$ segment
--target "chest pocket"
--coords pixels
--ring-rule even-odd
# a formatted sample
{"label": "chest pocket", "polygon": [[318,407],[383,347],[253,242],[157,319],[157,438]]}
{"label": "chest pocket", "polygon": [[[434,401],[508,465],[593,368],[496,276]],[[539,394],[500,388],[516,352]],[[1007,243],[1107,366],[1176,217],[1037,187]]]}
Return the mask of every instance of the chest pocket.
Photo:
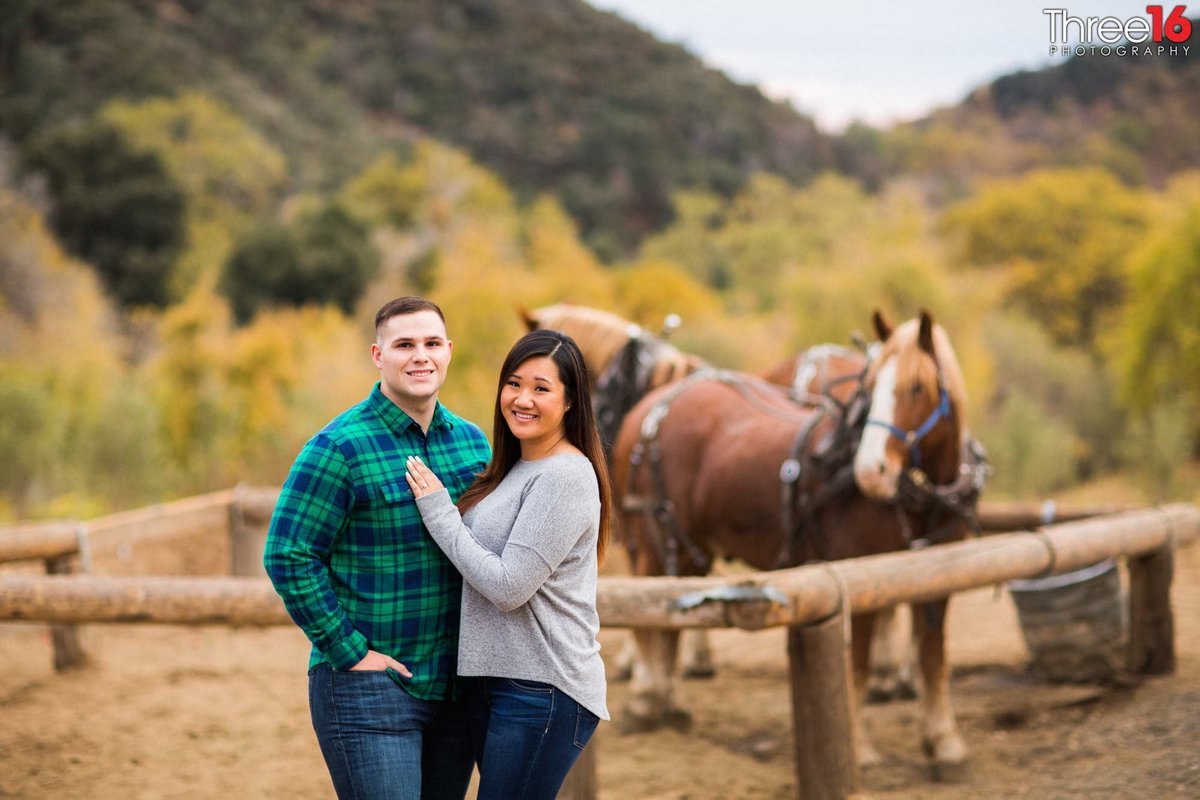
{"label": "chest pocket", "polygon": [[392,505],[412,501],[414,498],[411,490],[405,478],[401,477],[402,478],[390,480],[378,486],[378,493],[385,504]]}
{"label": "chest pocket", "polygon": [[419,509],[416,505],[413,494],[402,474],[400,477],[387,480],[372,487],[370,502],[373,517],[382,523],[377,534],[393,542],[415,542],[423,538]]}

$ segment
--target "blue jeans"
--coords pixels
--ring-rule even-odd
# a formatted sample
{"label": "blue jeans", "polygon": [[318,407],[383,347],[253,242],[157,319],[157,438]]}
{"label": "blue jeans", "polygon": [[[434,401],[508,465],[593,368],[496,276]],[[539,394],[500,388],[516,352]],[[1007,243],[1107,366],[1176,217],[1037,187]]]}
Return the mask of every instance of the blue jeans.
{"label": "blue jeans", "polygon": [[467,693],[472,744],[480,771],[479,800],[554,800],[571,767],[583,750],[598,725],[599,718],[560,690],[548,684],[532,681],[489,677],[469,679],[471,685]]}
{"label": "blue jeans", "polygon": [[314,728],[339,800],[461,800],[465,797],[473,766],[465,704],[462,700],[428,701],[415,698],[382,671],[337,671],[327,664],[316,665],[309,673],[309,704]]}

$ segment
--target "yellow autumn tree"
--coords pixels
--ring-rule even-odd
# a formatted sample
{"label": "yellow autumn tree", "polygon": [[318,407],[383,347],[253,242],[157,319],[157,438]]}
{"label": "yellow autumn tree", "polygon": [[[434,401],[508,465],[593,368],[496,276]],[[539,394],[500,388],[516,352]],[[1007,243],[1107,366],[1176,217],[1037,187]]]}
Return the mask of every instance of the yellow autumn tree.
{"label": "yellow autumn tree", "polygon": [[135,146],[156,153],[187,196],[188,247],[177,264],[173,290],[180,298],[202,277],[214,279],[227,258],[238,235],[253,217],[271,209],[286,179],[286,162],[283,154],[228,107],[204,93],[192,92],[173,98],[158,98],[136,103],[115,100],[102,109],[100,118],[116,127]]}
{"label": "yellow autumn tree", "polygon": [[510,191],[494,173],[471,160],[464,152],[424,137],[414,141],[408,160],[402,161],[393,155],[382,154],[364,172],[347,182],[340,195],[348,208],[376,225],[372,237],[383,265],[378,278],[368,289],[361,305],[372,310],[398,294],[431,294],[447,284],[438,273],[448,257],[444,250],[456,247],[461,234],[470,229],[488,230],[487,237],[503,244],[506,259],[515,260],[520,222],[516,203]]}
{"label": "yellow autumn tree", "polygon": [[702,324],[720,313],[721,301],[718,293],[693,279],[682,268],[671,262],[660,260],[648,260],[637,262],[616,272],[616,290],[618,307],[626,317],[654,332],[661,327],[666,316],[673,313],[694,324]]}
{"label": "yellow autumn tree", "polygon": [[416,223],[419,210],[428,187],[419,169],[412,165],[405,167],[393,152],[383,152],[360,173],[349,180],[341,190],[341,200],[358,216],[376,226],[388,226],[398,229],[404,229]]}
{"label": "yellow autumn tree", "polygon": [[431,294],[446,314],[449,333],[454,343],[451,377],[442,393],[451,407],[490,432],[493,406],[499,369],[509,348],[525,332],[515,311],[522,302],[524,285],[530,281],[530,273],[520,260],[515,243],[508,235],[509,224],[498,221],[495,225],[480,224],[458,231],[446,241],[441,250],[436,271],[437,281]]}
{"label": "yellow autumn tree", "polygon": [[1006,298],[1045,326],[1057,342],[1095,348],[1097,335],[1124,299],[1127,283],[1122,264],[1131,244],[1145,233],[1147,200],[1144,192],[1124,186],[1102,169],[1040,170],[1019,178],[994,182],[975,196],[951,208],[945,215],[945,230],[957,243],[958,257],[972,267],[1001,269],[1007,282]]}
{"label": "yellow autumn tree", "polygon": [[1200,171],[1176,177],[1154,207],[1153,222],[1146,240],[1130,254],[1127,264],[1130,285],[1129,300],[1122,309],[1119,321],[1105,340],[1106,351],[1110,354],[1120,382],[1121,396],[1129,407],[1145,415],[1157,406],[1178,405],[1190,410],[1190,437],[1200,437],[1200,425],[1194,412],[1200,405]]}
{"label": "yellow autumn tree", "polygon": [[613,307],[614,289],[612,276],[580,239],[574,222],[553,197],[541,196],[524,212],[522,221],[523,261],[531,273],[530,280],[521,292],[521,299],[529,308],[562,301],[606,309]]}
{"label": "yellow autumn tree", "polygon": [[148,365],[150,391],[162,415],[162,435],[172,464],[178,471],[181,483],[193,490],[210,487],[222,480],[220,462],[227,439],[223,401],[225,397],[224,363],[230,348],[231,315],[225,302],[208,288],[197,287],[179,304],[168,309],[157,323],[158,350]]}
{"label": "yellow autumn tree", "polygon": [[369,358],[369,341],[363,337],[361,328],[334,308],[311,306],[299,309],[279,309],[260,312],[250,324],[233,332],[221,367],[223,390],[221,409],[227,420],[224,427],[228,440],[225,455],[231,480],[271,484],[281,482],[302,443],[334,416],[363,398],[376,376]]}
{"label": "yellow autumn tree", "polygon": [[715,193],[693,190],[677,192],[672,198],[676,217],[666,229],[646,239],[639,251],[640,258],[670,261],[682,267],[695,279],[719,291],[728,288],[732,282],[730,256],[721,240],[714,234],[721,226],[728,209],[728,203]]}
{"label": "yellow autumn tree", "polygon": [[154,451],[152,410],[138,398],[123,356],[126,348],[119,334],[116,314],[89,268],[68,258],[51,236],[41,215],[15,194],[0,187],[0,517],[33,514],[84,515],[104,510],[106,498],[141,500],[154,489],[161,462]]}

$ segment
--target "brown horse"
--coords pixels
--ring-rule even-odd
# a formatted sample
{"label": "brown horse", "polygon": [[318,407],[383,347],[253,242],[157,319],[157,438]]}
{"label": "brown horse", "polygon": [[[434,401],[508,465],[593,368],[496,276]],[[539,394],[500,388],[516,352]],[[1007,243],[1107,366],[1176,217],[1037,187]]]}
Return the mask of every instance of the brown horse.
{"label": "brown horse", "polygon": [[[775,568],[785,553],[787,564],[848,558],[909,548],[918,537],[943,542],[964,537],[968,526],[935,503],[908,509],[897,501],[897,487],[906,482],[924,486],[911,470],[918,468],[934,482],[952,483],[959,472],[960,445],[965,436],[965,389],[946,333],[924,314],[892,331],[878,313],[874,321],[883,344],[865,379],[870,406],[848,411],[868,429],[854,459],[853,479],[847,483],[844,464],[832,472],[823,467],[821,446],[839,429],[839,419],[812,406],[799,406],[782,390],[750,375],[701,372],[650,393],[627,415],[614,448],[614,480],[620,507],[637,509],[624,517],[625,539],[636,575],[704,574],[715,557],[735,557],[758,569]],[[924,690],[924,739],[928,751],[939,765],[964,761],[967,751],[957,729],[949,699],[944,640],[945,598],[915,615]],[[636,630],[640,656],[626,714],[636,725],[650,726],[681,713],[673,707],[671,677],[678,635],[676,631]],[[854,695],[859,706],[865,691],[873,614],[853,617]],[[855,738],[860,764],[879,760],[855,715]],[[779,498],[782,490],[802,495],[801,512],[790,520]],[[902,434],[906,445],[890,439],[893,430]]]}
{"label": "brown horse", "polygon": [[[562,303],[519,313],[528,330],[549,328],[565,332],[577,341],[594,382],[592,389],[605,443],[610,446],[625,417],[633,405],[653,389],[674,382],[710,365],[703,358],[683,352],[663,339],[612,313],[589,307]],[[821,344],[790,357],[759,374],[764,380],[789,388],[794,401],[801,404],[824,405],[831,403],[846,406],[860,388],[867,362],[864,352],[833,344]]]}
{"label": "brown horse", "polygon": [[[649,331],[610,312],[584,306],[562,303],[519,313],[528,330],[550,328],[568,333],[579,345],[595,383],[592,387],[596,414],[608,451],[629,409],[652,389],[681,379],[709,365],[699,357],[685,353]],[[867,363],[866,348],[853,349],[829,343],[814,346],[769,368],[760,375],[768,381],[788,388],[793,401],[843,414],[860,390]],[[870,696],[876,700],[914,696],[909,648],[912,627],[905,612],[893,618],[891,610],[879,613],[873,645]],[[710,677],[716,672],[707,636],[704,630],[689,630],[682,635],[680,672],[685,678]],[[629,646],[616,659],[615,678],[630,678],[637,651]],[[667,332],[679,323],[663,325]]]}
{"label": "brown horse", "polygon": [[[862,386],[869,361],[878,355],[879,345],[866,346],[860,341],[857,349],[829,343],[817,345],[758,374],[770,382],[788,387],[793,400],[817,406],[834,405],[844,419]],[[912,623],[910,606],[903,605],[881,610],[876,613],[870,652],[870,677],[866,696],[869,702],[887,702],[894,699],[914,699],[917,695],[913,676]],[[689,649],[685,649],[685,659],[692,659]]]}

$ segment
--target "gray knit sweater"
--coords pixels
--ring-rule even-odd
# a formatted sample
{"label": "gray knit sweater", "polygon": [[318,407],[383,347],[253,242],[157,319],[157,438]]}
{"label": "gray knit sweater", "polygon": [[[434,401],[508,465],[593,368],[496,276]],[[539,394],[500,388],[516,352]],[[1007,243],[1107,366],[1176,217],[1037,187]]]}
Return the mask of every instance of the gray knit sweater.
{"label": "gray knit sweater", "polygon": [[584,456],[569,452],[534,461],[518,461],[496,489],[461,517],[446,491],[432,493],[416,500],[429,533],[464,577],[458,671],[460,675],[502,677],[545,682],[557,687],[602,719],[608,719],[604,670],[596,637],[600,626],[595,603],[597,580],[597,543],[600,508],[597,478],[591,464]]}

